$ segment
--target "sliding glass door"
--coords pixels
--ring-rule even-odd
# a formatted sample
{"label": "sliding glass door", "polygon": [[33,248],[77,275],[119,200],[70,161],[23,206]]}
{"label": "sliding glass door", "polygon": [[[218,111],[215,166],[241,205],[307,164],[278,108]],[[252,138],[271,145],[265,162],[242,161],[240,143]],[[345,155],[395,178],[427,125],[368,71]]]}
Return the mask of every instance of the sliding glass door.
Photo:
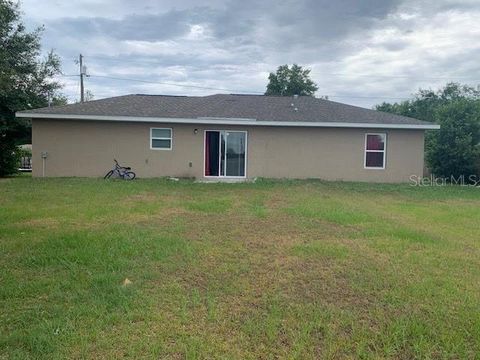
{"label": "sliding glass door", "polygon": [[245,177],[246,169],[246,141],[247,133],[242,131],[209,130],[205,132],[205,171],[204,173],[206,177]]}

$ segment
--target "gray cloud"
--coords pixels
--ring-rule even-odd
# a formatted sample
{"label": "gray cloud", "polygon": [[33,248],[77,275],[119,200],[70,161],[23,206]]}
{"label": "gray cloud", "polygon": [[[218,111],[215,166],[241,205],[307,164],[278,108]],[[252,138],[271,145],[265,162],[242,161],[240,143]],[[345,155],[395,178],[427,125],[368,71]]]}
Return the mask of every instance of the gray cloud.
{"label": "gray cloud", "polygon": [[[375,21],[383,18],[397,7],[399,0],[373,0],[362,2],[347,0],[334,2],[309,0],[280,2],[272,0],[266,1],[247,0],[247,1],[231,1],[225,8],[198,7],[182,10],[173,9],[162,13],[130,14],[118,19],[103,17],[66,17],[50,21],[49,26],[58,34],[68,34],[79,32],[84,36],[105,36],[120,40],[133,40],[154,41],[177,38],[189,32],[191,25],[207,25],[216,40],[228,40],[233,38],[241,44],[254,43],[259,40],[251,35],[259,32],[262,39],[271,39],[275,44],[282,45],[304,42],[319,43],[332,42],[359,28],[365,29],[374,25]],[[270,31],[261,33],[263,27]]]}
{"label": "gray cloud", "polygon": [[[479,1],[428,0],[420,2],[412,0],[353,0],[333,1],[327,0],[245,1],[216,1],[202,2],[202,7],[194,0],[139,1],[109,0],[72,3],[45,0],[45,8],[39,9],[33,0],[24,0],[24,9],[30,26],[45,23],[44,48],[54,48],[64,59],[64,67],[66,74],[78,71],[72,59],[82,51],[92,74],[162,82],[179,82],[192,85],[233,89],[241,91],[264,91],[267,74],[281,64],[295,62],[312,68],[312,75],[320,87],[318,95],[340,96],[336,100],[368,106],[382,101],[384,97],[406,97],[420,87],[439,86],[449,80],[464,79],[472,83],[480,77],[480,69],[475,60],[480,54],[480,46],[475,39],[480,33],[480,25],[476,20],[480,14]],[[88,79],[88,86],[99,96],[146,91],[158,93],[206,94],[213,91],[161,85],[101,79],[93,77]],[[66,80],[66,91],[77,97],[78,89],[74,78]]]}
{"label": "gray cloud", "polygon": [[174,39],[189,32],[191,25],[206,23],[213,13],[207,8],[193,8],[193,9],[180,11],[174,10],[161,14],[135,14],[129,15],[121,19],[113,19],[98,17],[63,18],[50,22],[51,29],[59,34],[70,34],[78,31],[84,36],[96,36],[109,37],[119,40],[135,40],[152,41],[170,39]]}

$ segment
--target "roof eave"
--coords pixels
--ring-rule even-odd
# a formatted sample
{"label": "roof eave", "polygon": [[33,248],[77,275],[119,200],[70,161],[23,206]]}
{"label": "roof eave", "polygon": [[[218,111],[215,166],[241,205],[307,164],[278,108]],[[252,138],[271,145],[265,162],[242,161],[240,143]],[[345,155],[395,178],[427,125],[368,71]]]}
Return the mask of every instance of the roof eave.
{"label": "roof eave", "polygon": [[15,117],[27,118],[50,119],[92,120],[103,121],[143,122],[172,123],[198,124],[213,125],[211,124],[226,125],[270,126],[291,127],[322,127],[345,128],[366,128],[389,129],[406,129],[429,130],[440,129],[440,125],[434,124],[397,124],[375,123],[361,123],[339,122],[311,122],[289,121],[260,121],[253,119],[211,118],[179,118],[157,117],[126,116],[94,115],[57,114],[41,113],[17,112]]}

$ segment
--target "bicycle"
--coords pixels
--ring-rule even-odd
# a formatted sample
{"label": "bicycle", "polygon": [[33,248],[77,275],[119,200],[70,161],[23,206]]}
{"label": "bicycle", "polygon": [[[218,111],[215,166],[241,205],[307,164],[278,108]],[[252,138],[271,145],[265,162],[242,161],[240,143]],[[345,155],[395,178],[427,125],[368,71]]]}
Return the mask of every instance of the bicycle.
{"label": "bicycle", "polygon": [[130,171],[132,167],[126,167],[120,166],[116,159],[114,159],[115,164],[112,170],[109,171],[104,177],[104,179],[108,179],[112,177],[112,176],[115,178],[119,178],[125,180],[131,180],[135,179],[136,175],[133,171]]}

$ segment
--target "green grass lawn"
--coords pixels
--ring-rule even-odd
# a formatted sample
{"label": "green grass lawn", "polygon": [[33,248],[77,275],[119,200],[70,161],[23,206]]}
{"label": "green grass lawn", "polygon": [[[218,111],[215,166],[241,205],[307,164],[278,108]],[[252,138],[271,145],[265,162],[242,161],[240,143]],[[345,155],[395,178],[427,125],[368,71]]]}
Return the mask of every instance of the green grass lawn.
{"label": "green grass lawn", "polygon": [[[144,180],[129,182],[88,179],[34,179],[24,177],[0,180],[0,358],[11,359],[45,358],[49,359],[72,358],[262,359],[355,358],[480,358],[480,188],[416,188],[406,185],[381,185],[306,181],[278,182],[262,181],[252,184],[199,184],[188,181]],[[122,285],[126,277],[133,283]]]}

